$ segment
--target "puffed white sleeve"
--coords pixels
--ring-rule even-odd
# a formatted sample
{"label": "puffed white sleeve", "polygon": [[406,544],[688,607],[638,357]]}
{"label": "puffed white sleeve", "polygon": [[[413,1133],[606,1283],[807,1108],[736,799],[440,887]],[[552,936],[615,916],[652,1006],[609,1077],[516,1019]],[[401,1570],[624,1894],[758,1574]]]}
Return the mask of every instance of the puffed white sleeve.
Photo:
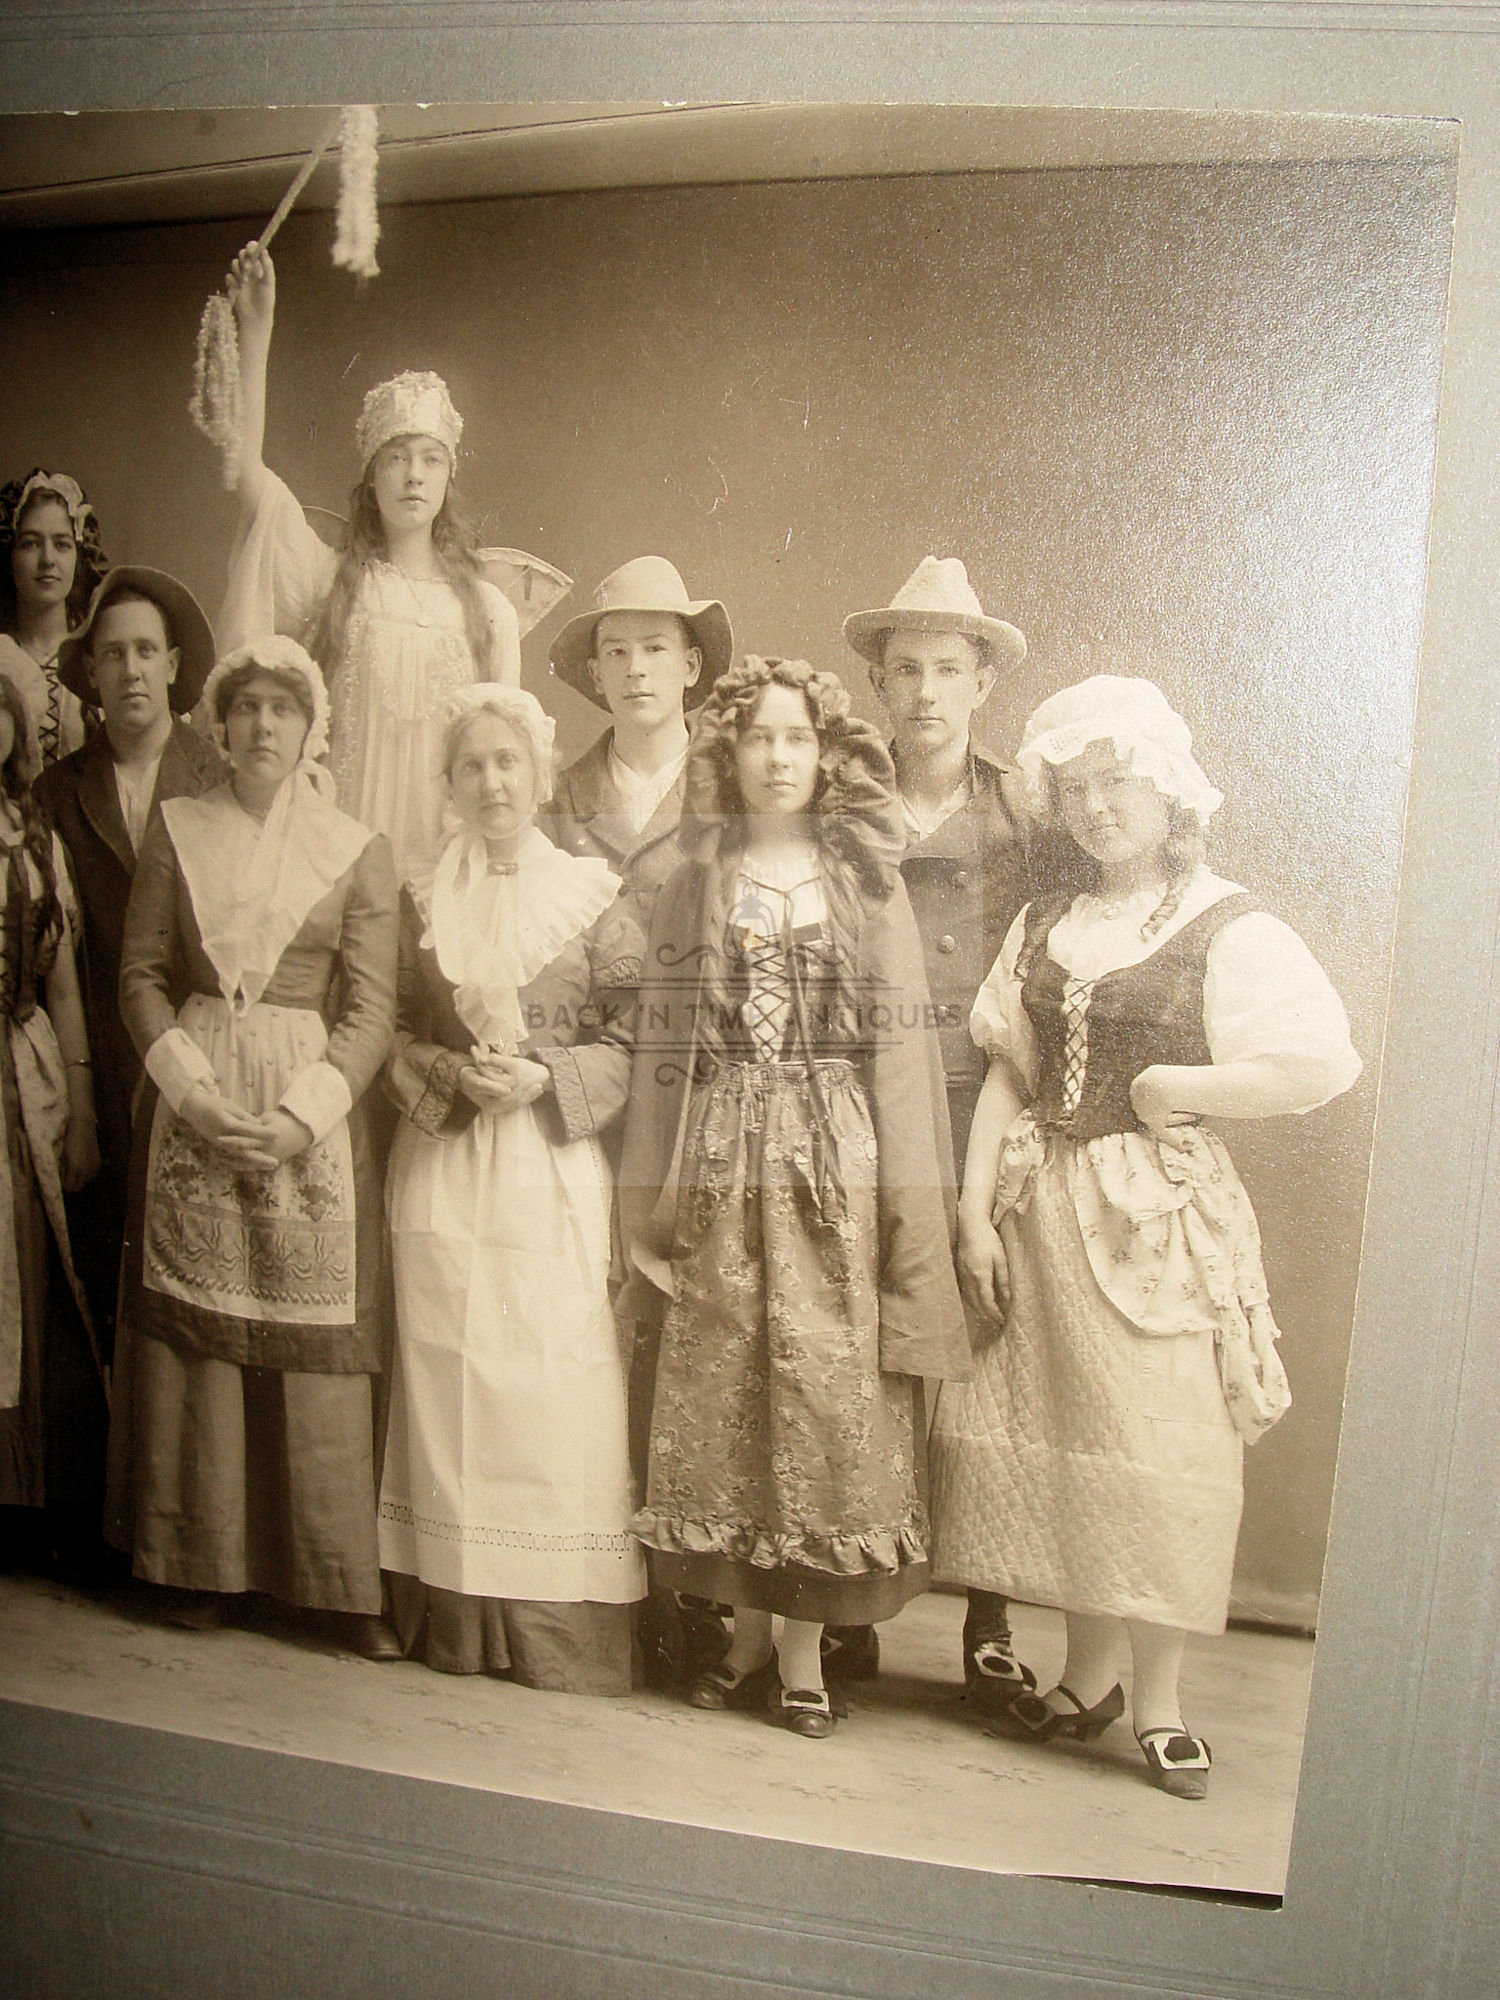
{"label": "puffed white sleeve", "polygon": [[501,684],[514,687],[520,683],[520,638],[517,612],[507,596],[487,580],[481,578],[480,587],[494,637],[494,650],[491,679]]}
{"label": "puffed white sleeve", "polygon": [[1035,1086],[1037,1061],[1034,1032],[1022,1002],[1020,981],[1015,972],[1024,945],[1027,908],[1023,908],[1012,924],[996,960],[978,992],[970,1016],[971,1037],[987,1058],[1006,1057],[1030,1091]]}
{"label": "puffed white sleeve", "polygon": [[1291,1113],[1312,1110],[1348,1090],[1361,1074],[1362,1061],[1353,1047],[1347,1014],[1339,995],[1306,944],[1289,926],[1265,912],[1251,912],[1226,924],[1210,944],[1204,982],[1204,1026],[1211,1057],[1216,1064],[1253,1060],[1285,1062],[1290,1100],[1282,1107]]}
{"label": "puffed white sleeve", "polygon": [[231,549],[226,593],[214,625],[220,655],[252,640],[276,633],[302,640],[333,581],[339,559],[310,526],[299,502],[278,475],[268,472],[261,498],[250,518],[242,520]]}

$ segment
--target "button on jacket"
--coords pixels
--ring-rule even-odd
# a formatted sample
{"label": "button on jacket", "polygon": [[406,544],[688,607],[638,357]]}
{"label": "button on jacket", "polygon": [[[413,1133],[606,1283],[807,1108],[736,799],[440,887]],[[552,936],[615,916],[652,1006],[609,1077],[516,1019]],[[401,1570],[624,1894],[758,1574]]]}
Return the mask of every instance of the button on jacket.
{"label": "button on jacket", "polygon": [[1015,797],[1018,776],[978,752],[971,752],[971,797],[928,836],[910,841],[900,868],[917,921],[943,1061],[958,1171],[961,1176],[970,1125],[986,1062],[969,1034],[969,1017],[975,996],[997,957],[1009,928],[1027,896],[1023,832],[1006,796]]}

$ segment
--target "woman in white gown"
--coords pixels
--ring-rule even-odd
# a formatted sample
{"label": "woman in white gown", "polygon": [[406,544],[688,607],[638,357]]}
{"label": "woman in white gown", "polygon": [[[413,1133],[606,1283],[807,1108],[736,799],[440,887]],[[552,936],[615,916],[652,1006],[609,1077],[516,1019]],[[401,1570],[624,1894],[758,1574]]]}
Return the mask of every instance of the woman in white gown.
{"label": "woman in white gown", "polygon": [[937,1576],[1067,1611],[1067,1664],[1053,1691],[1022,1696],[992,1729],[1023,1740],[1092,1739],[1125,1711],[1117,1673],[1123,1626],[1132,1654],[1132,1715],[1152,1783],[1180,1798],[1204,1796],[1211,1755],[1182,1722],[1177,1685],[1186,1634],[1223,1631],[1241,1509],[1243,1447],[1289,1406],[1254,1215],[1223,1141],[1199,1120],[1307,1112],[1351,1087],[1361,1070],[1340,999],[1300,938],[1203,863],[1204,827],[1222,799],[1192,757],[1189,730],[1150,681],[1099,675],[1048,699],[1028,721],[1019,757],[1043,812],[1071,838],[1079,890],[1035,901],[1020,913],[973,1008],[973,1035],[991,1059],[970,1141],[960,1208],[960,1269],[968,1299],[995,1335],[979,1352],[972,1382],[944,1385],[931,1440]]}
{"label": "woman in white gown", "polygon": [[400,878],[433,863],[441,844],[440,801],[431,779],[439,764],[442,710],[452,694],[478,680],[519,683],[519,619],[507,596],[481,575],[476,540],[457,509],[452,483],[462,423],[439,376],[409,370],[367,393],[355,436],[362,476],[352,496],[346,546],[336,554],[315,533],[288,487],[262,462],[267,375],[275,302],[275,272],[268,253],[251,244],[234,259],[229,280],[240,338],[244,420],[237,489],[242,515],[216,631],[225,651],[273,631],[302,639],[324,669],[332,700],[330,764],[340,808],[389,839]]}
{"label": "woman in white gown", "polygon": [[644,1563],[628,1529],[632,1511],[623,1371],[608,1294],[612,1179],[597,1134],[624,1109],[643,941],[605,862],[557,850],[531,822],[550,789],[553,724],[528,692],[475,686],[451,703],[441,764],[458,828],[435,869],[404,893],[397,1032],[386,1080],[403,1114],[391,1159],[388,1202],[397,1313],[397,1350],[380,1506],[380,1547],[403,1640],[440,1671],[507,1673],[524,1684],[563,1691],[623,1695],[632,1685],[631,1603],[645,1594]]}

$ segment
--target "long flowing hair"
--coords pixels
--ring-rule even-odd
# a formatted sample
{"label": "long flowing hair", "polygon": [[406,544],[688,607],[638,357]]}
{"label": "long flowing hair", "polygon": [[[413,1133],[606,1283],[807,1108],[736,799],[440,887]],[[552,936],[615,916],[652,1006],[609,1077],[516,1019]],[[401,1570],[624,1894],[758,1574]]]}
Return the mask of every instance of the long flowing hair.
{"label": "long flowing hair", "polygon": [[[0,789],[17,810],[21,818],[24,850],[35,863],[43,883],[38,938],[54,940],[61,934],[62,912],[57,893],[52,832],[33,791],[34,757],[30,736],[31,724],[23,697],[8,676],[0,673],[0,709],[11,721],[12,745],[0,768]],[[19,963],[14,954],[17,940],[6,939],[12,963]]]}
{"label": "long flowing hair", "polygon": [[[43,485],[33,488],[26,498],[24,509],[17,511],[23,493],[44,468],[37,468],[0,488],[0,631],[14,637],[18,629],[19,613],[12,562],[15,541],[34,506],[52,499],[69,511],[65,495]],[[74,528],[77,556],[74,581],[66,600],[67,621],[70,631],[82,623],[95,588],[109,567],[96,516],[86,501],[82,524]]]}
{"label": "long flowing hair", "polygon": [[731,1018],[740,995],[731,990],[736,971],[723,952],[729,899],[746,846],[746,810],[737,775],[736,753],[741,732],[750,725],[768,687],[785,686],[802,695],[819,742],[819,774],[809,816],[809,830],[818,853],[828,912],[827,941],[839,1004],[858,1017],[857,968],[863,897],[884,901],[895,891],[903,842],[894,770],[887,748],[871,725],[849,713],[848,694],[837,677],[800,660],[747,656],[719,678],[695,719],[685,774],[683,818],[678,840],[707,870],[701,939],[703,994],[708,1022]]}
{"label": "long flowing hair", "polygon": [[[330,590],[311,626],[305,643],[330,684],[344,662],[349,624],[364,574],[373,562],[389,560],[389,546],[372,479],[373,459],[351,494],[348,532]],[[431,537],[440,573],[460,601],[467,638],[480,680],[493,678],[494,637],[480,588],[479,541],[457,498],[451,476],[442,504],[432,522]]]}

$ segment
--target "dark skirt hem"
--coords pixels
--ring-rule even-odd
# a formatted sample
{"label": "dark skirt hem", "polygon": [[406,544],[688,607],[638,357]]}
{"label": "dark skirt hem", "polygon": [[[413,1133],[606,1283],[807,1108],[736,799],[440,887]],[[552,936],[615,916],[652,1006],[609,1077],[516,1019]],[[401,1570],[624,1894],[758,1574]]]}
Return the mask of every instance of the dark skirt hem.
{"label": "dark skirt hem", "polygon": [[794,1566],[766,1569],[719,1555],[669,1553],[648,1548],[646,1552],[651,1588],[684,1593],[716,1602],[811,1622],[845,1625],[875,1624],[893,1618],[912,1597],[925,1593],[931,1586],[930,1565],[925,1561],[906,1564],[896,1571],[845,1577]]}
{"label": "dark skirt hem", "polygon": [[621,1698],[644,1684],[644,1675],[634,1631],[634,1604],[520,1600],[475,1596],[424,1584],[418,1578],[397,1572],[386,1572],[392,1618],[405,1651],[436,1671],[460,1675],[490,1674],[539,1691]]}
{"label": "dark skirt hem", "polygon": [[209,1592],[234,1598],[250,1593],[302,1610],[378,1614],[382,1608],[378,1576],[325,1575],[291,1577],[277,1568],[261,1573],[241,1563],[150,1552],[135,1552],[131,1574],[140,1582],[177,1589]]}

